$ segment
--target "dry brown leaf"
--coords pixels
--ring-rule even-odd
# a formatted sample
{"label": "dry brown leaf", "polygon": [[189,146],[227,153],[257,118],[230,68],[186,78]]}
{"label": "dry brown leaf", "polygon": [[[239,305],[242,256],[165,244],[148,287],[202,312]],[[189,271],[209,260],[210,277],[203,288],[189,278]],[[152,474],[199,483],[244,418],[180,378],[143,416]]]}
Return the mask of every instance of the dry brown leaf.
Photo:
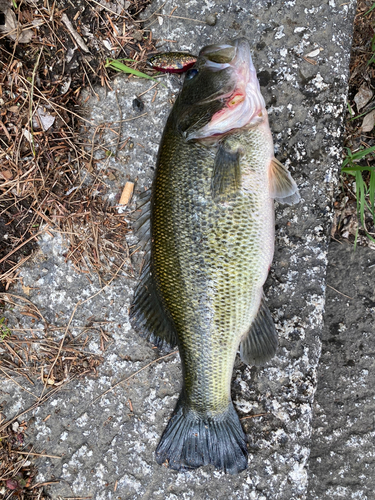
{"label": "dry brown leaf", "polygon": [[373,110],[365,116],[362,123],[361,130],[363,132],[369,132],[374,128],[375,122],[375,110]]}
{"label": "dry brown leaf", "polygon": [[358,112],[359,111],[372,99],[373,94],[372,90],[368,88],[366,84],[363,84],[360,88],[357,94],[355,95],[354,100],[356,104]]}
{"label": "dry brown leaf", "polygon": [[13,176],[11,171],[9,170],[2,170],[4,171],[0,171],[0,175],[6,180],[12,180]]}
{"label": "dry brown leaf", "polygon": [[28,43],[32,40],[33,33],[31,29],[22,29],[22,26],[18,22],[15,13],[9,7],[3,10],[5,17],[5,24],[2,26],[0,26],[0,31],[6,33],[9,38],[20,43]]}
{"label": "dry brown leaf", "polygon": [[55,121],[55,117],[50,114],[47,110],[42,108],[43,107],[38,107],[34,116],[33,117],[33,128],[37,130],[38,129],[43,128],[41,129],[45,131],[47,130],[53,125]]}
{"label": "dry brown leaf", "polygon": [[27,295],[30,295],[30,290],[33,288],[28,286],[22,285],[23,292]]}

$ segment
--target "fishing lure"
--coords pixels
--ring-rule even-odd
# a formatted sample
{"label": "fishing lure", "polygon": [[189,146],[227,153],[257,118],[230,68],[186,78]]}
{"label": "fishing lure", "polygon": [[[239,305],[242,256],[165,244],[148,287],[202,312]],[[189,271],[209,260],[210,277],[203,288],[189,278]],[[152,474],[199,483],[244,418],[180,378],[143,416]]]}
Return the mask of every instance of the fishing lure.
{"label": "fishing lure", "polygon": [[197,56],[188,53],[180,52],[167,52],[163,53],[160,53],[150,56],[147,61],[148,66],[156,70],[167,73],[181,73],[185,72],[193,66],[197,60]]}

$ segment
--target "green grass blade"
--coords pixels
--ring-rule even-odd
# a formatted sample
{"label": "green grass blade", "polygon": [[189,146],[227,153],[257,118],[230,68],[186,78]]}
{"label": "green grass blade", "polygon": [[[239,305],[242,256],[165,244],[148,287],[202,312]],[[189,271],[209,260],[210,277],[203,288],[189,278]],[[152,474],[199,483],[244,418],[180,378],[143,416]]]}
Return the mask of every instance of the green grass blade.
{"label": "green grass blade", "polygon": [[371,169],[370,175],[369,188],[369,199],[371,207],[371,212],[374,223],[375,221],[375,169]]}
{"label": "green grass blade", "polygon": [[144,73],[129,67],[117,60],[109,59],[107,59],[106,62],[105,67],[109,67],[118,71],[122,71],[122,72],[143,78],[152,80],[157,81],[156,79]]}
{"label": "green grass blade", "polygon": [[364,15],[365,16],[366,16],[375,9],[375,2],[371,7]]}
{"label": "green grass blade", "polygon": [[354,161],[363,159],[366,156],[371,153],[375,151],[375,146],[372,147],[363,149],[353,153],[351,159]]}
{"label": "green grass blade", "polygon": [[346,147],[345,150],[346,148],[347,155],[343,162],[342,167],[343,168],[349,163],[351,163],[352,155],[351,149]]}
{"label": "green grass blade", "polygon": [[367,237],[374,243],[375,243],[375,239],[369,234],[367,232]]}
{"label": "green grass blade", "polygon": [[356,174],[356,196],[358,201],[359,199],[358,209],[359,207],[359,214],[362,226],[365,228],[365,219],[364,215],[365,203],[365,187],[361,171],[357,171]]}
{"label": "green grass blade", "polygon": [[161,81],[144,73],[134,69],[120,62],[120,60],[107,59],[106,62],[105,67],[107,67],[123,72],[127,74],[131,74],[138,77],[150,80],[152,80],[161,85],[165,88],[167,88]]}
{"label": "green grass blade", "polygon": [[354,117],[354,112],[353,114],[349,120],[352,121],[356,120],[362,117],[363,117],[368,114],[375,109],[375,108],[372,108],[367,111],[366,111],[359,115],[355,116]]}
{"label": "green grass blade", "polygon": [[[353,154],[349,148],[345,148],[347,151],[347,156],[344,160],[342,166],[342,168],[346,167],[347,164],[350,163],[350,165],[354,167],[354,165],[352,165],[352,162],[359,161],[366,157],[369,154],[373,153],[375,150],[375,146],[372,147],[364,149],[362,149],[354,153]],[[350,169],[352,169],[351,166]]]}
{"label": "green grass blade", "polygon": [[365,166],[357,165],[352,165],[348,167],[343,167],[342,170],[343,172],[348,173],[352,175],[354,175],[355,174],[351,172],[360,171],[366,171],[373,172],[375,169],[374,167]]}

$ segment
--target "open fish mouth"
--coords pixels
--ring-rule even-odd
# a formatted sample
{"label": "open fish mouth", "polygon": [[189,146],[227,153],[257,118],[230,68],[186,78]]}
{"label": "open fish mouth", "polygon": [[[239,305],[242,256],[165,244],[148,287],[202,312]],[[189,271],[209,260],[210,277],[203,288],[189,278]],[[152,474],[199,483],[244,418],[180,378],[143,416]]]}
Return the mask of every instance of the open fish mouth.
{"label": "open fish mouth", "polygon": [[252,60],[249,43],[246,39],[240,38],[227,43],[208,46],[202,49],[199,55],[201,61],[197,68],[215,73],[224,70],[230,74],[232,91],[225,93],[219,91],[200,101],[199,106],[215,100],[222,100],[223,106],[212,117],[210,121],[203,127],[188,134],[188,139],[199,139],[226,134],[235,129],[255,126],[262,122],[267,115],[265,107],[265,102],[261,94],[255,68]]}

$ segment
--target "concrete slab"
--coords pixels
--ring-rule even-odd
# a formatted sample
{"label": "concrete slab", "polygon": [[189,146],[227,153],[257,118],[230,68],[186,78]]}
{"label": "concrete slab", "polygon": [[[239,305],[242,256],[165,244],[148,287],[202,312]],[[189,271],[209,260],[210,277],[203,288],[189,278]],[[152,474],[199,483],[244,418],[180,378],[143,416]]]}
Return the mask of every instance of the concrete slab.
{"label": "concrete slab", "polygon": [[[40,480],[49,480],[53,474],[61,482],[51,486],[51,497],[91,496],[96,499],[210,499],[293,500],[305,498],[307,487],[307,464],[310,451],[312,408],[321,345],[319,338],[323,325],[328,234],[331,217],[331,197],[341,162],[343,115],[345,109],[352,25],[356,1],[313,0],[307,5],[301,0],[259,0],[251,5],[244,0],[235,3],[225,0],[201,3],[172,1],[153,3],[146,17],[158,9],[160,16],[151,27],[154,37],[167,41],[159,43],[162,49],[182,49],[197,53],[201,46],[227,38],[246,36],[254,45],[254,60],[268,108],[278,158],[288,164],[300,189],[302,201],[297,207],[278,206],[276,215],[277,237],[274,264],[267,284],[269,303],[280,335],[280,347],[276,358],[264,368],[247,368],[238,362],[234,370],[233,398],[241,417],[262,413],[267,415],[242,421],[249,438],[249,469],[237,476],[228,476],[209,467],[195,471],[176,473],[155,464],[154,450],[175,404],[180,388],[180,368],[177,354],[153,364],[94,403],[95,398],[113,385],[156,359],[159,355],[150,344],[132,331],[127,314],[135,283],[125,272],[107,288],[77,309],[72,320],[73,335],[91,320],[107,320],[111,326],[109,332],[115,341],[107,351],[98,378],[71,382],[68,387],[35,411],[34,430],[30,438],[38,448],[63,458],[39,462]],[[111,157],[102,166],[104,176],[109,167],[117,171],[117,180],[112,181],[113,199],[127,179],[137,180],[137,191],[150,185],[158,145],[166,117],[180,85],[179,77],[166,77],[166,88],[159,87],[155,102],[151,91],[142,97],[147,115],[138,118],[131,101],[151,86],[149,82],[116,78],[113,92],[98,91],[101,101],[91,98],[87,104],[87,111],[96,125],[120,120],[116,94],[125,120],[121,136],[131,138],[118,163]],[[35,287],[28,298],[40,308],[47,320],[66,326],[78,301],[86,299],[101,289],[100,284],[76,273],[64,259],[65,245],[56,236],[42,239],[40,258],[22,271],[24,284]],[[2,383],[2,398],[7,400],[6,414],[10,418],[27,405],[32,397],[9,383]],[[13,324],[25,324],[25,319],[15,310],[11,312]],[[93,337],[89,346],[90,351],[100,353],[99,340]],[[116,138],[109,129],[103,140],[116,144]],[[175,8],[173,17],[166,16]]]}
{"label": "concrete slab", "polygon": [[375,253],[371,249],[359,247],[354,251],[353,247],[345,244],[332,243],[328,255],[330,264],[327,275],[327,284],[335,288],[327,288],[325,320],[326,326],[323,331],[322,340],[322,353],[315,404],[310,463],[309,500],[348,499],[354,498],[363,500],[373,498],[375,472],[374,443],[375,433],[374,429],[375,393],[373,379],[375,364],[374,358],[375,306],[374,284],[375,276]]}

